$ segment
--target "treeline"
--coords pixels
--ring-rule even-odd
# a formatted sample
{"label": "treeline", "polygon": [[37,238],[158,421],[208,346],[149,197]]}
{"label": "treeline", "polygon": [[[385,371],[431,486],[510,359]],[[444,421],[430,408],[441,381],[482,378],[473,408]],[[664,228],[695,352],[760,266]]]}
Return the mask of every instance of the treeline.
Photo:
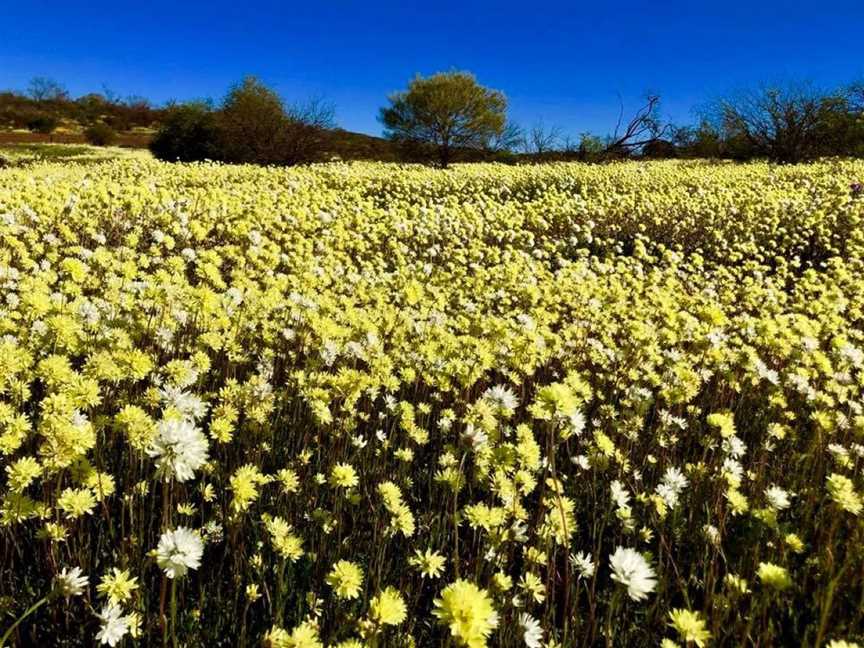
{"label": "treeline", "polygon": [[227,162],[290,165],[336,158],[419,161],[447,167],[452,162],[489,160],[514,163],[572,160],[596,162],[629,158],[710,158],[739,160],[766,159],[781,162],[797,162],[829,156],[864,157],[864,82],[826,91],[804,83],[766,85],[715,100],[698,111],[696,124],[678,126],[663,119],[660,96],[646,96],[644,104],[628,116],[622,107],[609,134],[584,133],[575,138],[563,135],[565,127],[538,122],[526,128],[508,119],[508,101],[502,92],[483,86],[468,72],[448,72],[412,79],[405,90],[392,94],[378,116],[384,128],[384,140],[335,128],[333,106],[319,98],[291,106],[255,77],[248,77],[230,88],[222,102],[198,101],[155,107],[142,97],[121,99],[108,90],[72,99],[62,86],[46,78],[33,79],[26,94],[0,92],[0,125],[50,134],[66,119],[82,125],[88,141],[98,144],[111,143],[116,132],[145,127],[157,131],[149,146],[156,157],[171,161],[218,160]]}
{"label": "treeline", "polygon": [[[827,93],[807,84],[760,87],[715,101],[701,110],[697,125],[680,126],[662,120],[660,96],[651,96],[628,118],[622,109],[612,132],[602,137],[588,132],[575,139],[561,136],[562,128],[538,123],[526,129],[508,119],[506,97],[502,92],[481,86],[469,72],[448,72],[413,79],[406,90],[392,94],[378,116],[392,149],[374,151],[371,157],[435,163],[446,168],[451,162],[490,160],[514,163],[559,160],[601,161],[630,158],[672,158],[765,159],[781,162],[797,162],[829,156],[864,156],[864,84],[853,84]],[[168,160],[222,159],[226,161],[289,164],[315,161],[333,149],[331,106],[320,103],[286,109],[275,93],[251,77],[233,88],[219,108],[199,103],[171,107],[151,148],[156,156]]]}
{"label": "treeline", "polygon": [[106,88],[102,93],[89,93],[73,99],[66,89],[56,81],[43,77],[37,77],[31,81],[25,93],[9,91],[0,92],[0,128],[27,129],[35,133],[50,134],[69,122],[82,127],[89,140],[97,144],[110,143],[117,132],[129,131],[138,128],[158,128],[163,118],[165,111],[152,105],[148,99],[138,96],[121,97]]}

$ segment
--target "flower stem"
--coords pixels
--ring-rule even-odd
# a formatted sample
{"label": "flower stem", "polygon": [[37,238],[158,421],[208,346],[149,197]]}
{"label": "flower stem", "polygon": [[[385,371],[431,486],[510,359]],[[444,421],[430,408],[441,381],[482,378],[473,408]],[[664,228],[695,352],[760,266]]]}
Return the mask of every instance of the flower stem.
{"label": "flower stem", "polygon": [[42,598],[23,613],[3,635],[0,639],[0,648],[6,645],[6,642],[18,626],[30,615],[49,600],[50,594]]}

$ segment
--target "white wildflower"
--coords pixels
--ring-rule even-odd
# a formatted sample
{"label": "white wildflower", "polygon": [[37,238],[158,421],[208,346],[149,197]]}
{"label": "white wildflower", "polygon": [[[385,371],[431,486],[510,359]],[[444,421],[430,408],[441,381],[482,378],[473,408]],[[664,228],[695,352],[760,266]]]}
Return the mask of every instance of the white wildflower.
{"label": "white wildflower", "polygon": [[518,621],[524,633],[523,638],[525,643],[528,648],[538,648],[542,645],[543,631],[538,620],[524,612],[519,615]]}
{"label": "white wildflower", "polygon": [[110,604],[103,607],[98,616],[101,622],[101,627],[95,638],[100,641],[100,643],[114,647],[128,632],[130,627],[128,618],[122,614],[122,610],[119,605],[114,604]]}
{"label": "white wildflower", "polygon": [[653,591],[656,585],[655,574],[652,568],[641,554],[633,549],[618,547],[614,553],[610,555],[610,565],[613,572],[612,579],[625,586],[631,599],[638,601],[646,598],[649,593]]}
{"label": "white wildflower", "polygon": [[179,482],[184,482],[194,477],[194,471],[201,467],[207,460],[208,443],[204,434],[190,421],[169,419],[161,421],[158,425],[157,436],[152,446],[148,451],[149,456],[157,458],[156,465],[159,472],[168,477],[174,477]]}
{"label": "white wildflower", "polygon": [[203,543],[198,533],[185,527],[178,527],[177,529],[162,534],[156,552],[157,563],[169,578],[173,578],[185,575],[189,569],[197,569],[200,565],[201,558],[203,553]]}
{"label": "white wildflower", "polygon": [[787,509],[790,505],[790,496],[788,492],[779,486],[771,485],[765,491],[765,495],[771,508],[780,511]]}
{"label": "white wildflower", "polygon": [[501,385],[496,385],[486,390],[483,397],[499,409],[511,411],[517,407],[519,402],[517,395],[508,387]]}
{"label": "white wildflower", "polygon": [[81,595],[88,584],[88,577],[82,576],[80,567],[76,567],[71,570],[64,569],[55,577],[55,588],[64,596],[68,598]]}
{"label": "white wildflower", "polygon": [[595,572],[595,566],[590,553],[584,552],[576,554],[571,554],[569,558],[571,565],[575,568],[579,575],[579,577],[587,579],[592,577]]}

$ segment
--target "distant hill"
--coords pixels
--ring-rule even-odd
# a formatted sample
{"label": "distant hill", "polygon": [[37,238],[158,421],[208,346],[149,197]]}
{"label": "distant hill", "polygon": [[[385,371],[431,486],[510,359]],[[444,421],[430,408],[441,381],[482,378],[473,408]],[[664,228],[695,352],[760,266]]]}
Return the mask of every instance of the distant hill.
{"label": "distant hill", "polygon": [[[396,161],[398,157],[396,149],[390,141],[382,138],[340,129],[334,129],[327,132],[325,153],[323,157],[327,159]],[[82,144],[87,142],[83,132],[85,126],[78,124],[68,124],[49,134],[30,131],[26,129],[0,129],[0,145],[57,143],[62,144]],[[154,124],[153,130],[140,128],[128,131],[119,131],[117,145],[126,148],[147,148],[158,126]]]}
{"label": "distant hill", "polygon": [[329,131],[327,135],[327,156],[350,160],[369,159],[383,161],[395,161],[399,159],[397,148],[391,141],[383,138],[337,128]]}

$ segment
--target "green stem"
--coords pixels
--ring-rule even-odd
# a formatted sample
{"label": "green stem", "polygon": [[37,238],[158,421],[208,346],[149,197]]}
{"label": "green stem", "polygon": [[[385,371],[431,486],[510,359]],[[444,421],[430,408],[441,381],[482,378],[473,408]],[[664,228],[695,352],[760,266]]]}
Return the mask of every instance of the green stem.
{"label": "green stem", "polygon": [[18,626],[30,615],[49,600],[51,594],[48,594],[24,612],[24,614],[16,620],[14,624],[6,631],[0,640],[0,648],[6,645],[6,642]]}

